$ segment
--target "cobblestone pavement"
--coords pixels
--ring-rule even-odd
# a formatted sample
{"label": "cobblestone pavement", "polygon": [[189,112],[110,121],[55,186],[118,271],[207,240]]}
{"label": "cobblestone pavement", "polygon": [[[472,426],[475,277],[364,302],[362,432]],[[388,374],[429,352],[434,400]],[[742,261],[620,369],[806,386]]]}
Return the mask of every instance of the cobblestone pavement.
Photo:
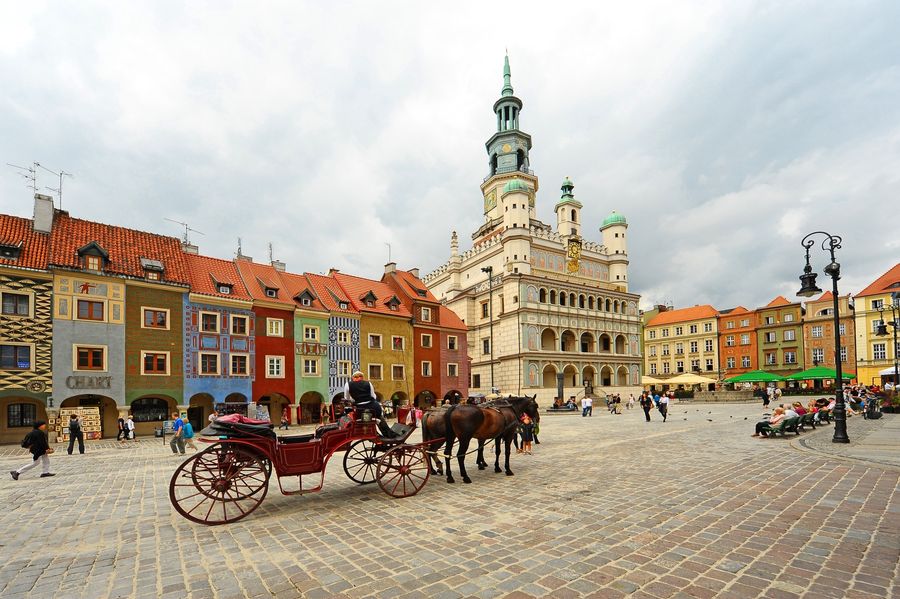
{"label": "cobblestone pavement", "polygon": [[[513,455],[514,478],[470,467],[473,485],[449,484],[433,476],[419,496],[391,499],[375,485],[361,487],[348,480],[337,460],[331,463],[322,493],[285,498],[273,484],[263,505],[244,521],[221,527],[197,526],[178,516],[169,505],[167,482],[179,461],[160,440],[149,439],[123,450],[109,443],[88,444],[88,454],[68,456],[58,449],[51,459],[56,478],[39,478],[33,469],[15,483],[5,473],[0,492],[0,596],[65,599],[72,597],[234,598],[245,597],[511,597],[667,597],[880,598],[897,596],[900,553],[900,469],[795,449],[793,439],[758,439],[749,437],[761,409],[756,405],[673,405],[668,422],[645,423],[639,410],[612,417],[598,407],[591,418],[569,415],[545,416],[534,456]],[[31,457],[7,446],[0,456],[6,472]],[[802,435],[832,435],[832,426]]]}

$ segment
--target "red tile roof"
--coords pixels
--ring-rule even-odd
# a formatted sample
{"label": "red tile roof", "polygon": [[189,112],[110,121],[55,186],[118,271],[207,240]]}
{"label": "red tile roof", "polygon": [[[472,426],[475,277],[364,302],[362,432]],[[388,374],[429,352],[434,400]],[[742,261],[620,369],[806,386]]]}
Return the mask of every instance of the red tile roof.
{"label": "red tile roof", "polygon": [[738,306],[728,310],[721,310],[719,314],[720,317],[729,317],[747,313],[751,312],[742,306]]}
{"label": "red tile roof", "polygon": [[833,295],[830,291],[826,291],[820,297],[813,301],[814,302],[819,302],[827,300],[831,300],[833,299]]}
{"label": "red tile roof", "polygon": [[396,270],[395,272],[386,274],[385,277],[392,277],[398,284],[397,286],[402,290],[404,294],[415,301],[424,302],[440,303],[422,281],[408,271]]}
{"label": "red tile roof", "polygon": [[49,265],[82,270],[82,260],[76,251],[94,241],[107,252],[109,260],[104,267],[104,273],[145,278],[146,272],[140,263],[141,257],[161,262],[165,270],[161,275],[161,281],[188,285],[190,281],[180,241],[176,238],[95,222],[72,218],[65,211],[57,211],[50,236]]}
{"label": "red tile roof", "polygon": [[[343,312],[353,314],[358,313],[349,298],[340,285],[334,278],[316,274],[307,273],[305,275],[312,285],[319,300],[321,301],[325,308],[332,312]],[[339,307],[341,302],[345,302],[347,307],[343,308]]]}
{"label": "red tile roof", "polygon": [[[280,280],[279,273],[275,268],[267,264],[258,264],[245,259],[238,259],[234,263],[249,293],[253,299],[282,304],[294,308],[294,301],[284,288]],[[266,287],[278,290],[277,297],[273,298],[266,295]]]}
{"label": "red tile roof", "polygon": [[461,330],[466,331],[467,327],[463,321],[451,310],[444,305],[439,306],[440,320],[441,327]]}
{"label": "red tile roof", "polygon": [[701,319],[706,318],[715,317],[718,315],[718,311],[710,305],[701,305],[688,308],[673,310],[669,310],[660,313],[653,317],[645,326],[655,326]]}
{"label": "red tile roof", "polygon": [[779,295],[766,305],[765,308],[782,307],[780,306],[792,305],[787,299],[780,295]]}
{"label": "red tile roof", "polygon": [[0,215],[0,244],[20,247],[20,253],[18,259],[12,260],[0,258],[0,265],[5,265],[24,268],[46,270],[48,265],[49,234],[34,232],[31,219],[7,215]]}
{"label": "red tile roof", "polygon": [[[328,311],[318,298],[315,290],[312,285],[304,275],[284,272],[279,272],[279,276],[283,284],[283,288],[287,297],[292,298],[296,306],[309,310],[324,311]],[[303,306],[297,297],[306,291],[311,297],[311,302],[309,306]]]}
{"label": "red tile roof", "polygon": [[[391,298],[397,295],[388,285],[381,282],[333,271],[332,276],[340,284],[356,309],[362,312],[376,313],[393,316],[408,317],[412,316],[408,309],[400,302],[395,310],[391,310],[386,303]],[[362,299],[371,291],[376,298],[373,307],[368,307]]]}
{"label": "red tile roof", "polygon": [[893,292],[900,292],[900,264],[899,262],[854,297],[860,297],[883,294]]}
{"label": "red tile roof", "polygon": [[[191,291],[200,294],[248,301],[253,300],[244,285],[239,274],[232,261],[186,253],[184,256],[190,277]],[[232,285],[232,294],[223,294],[218,292],[216,283],[228,284]]]}

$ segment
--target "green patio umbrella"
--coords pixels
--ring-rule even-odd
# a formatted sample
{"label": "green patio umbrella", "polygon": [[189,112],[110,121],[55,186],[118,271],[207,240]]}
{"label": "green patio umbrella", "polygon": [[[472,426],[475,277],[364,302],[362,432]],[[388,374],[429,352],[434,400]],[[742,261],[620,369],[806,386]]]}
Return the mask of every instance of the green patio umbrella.
{"label": "green patio umbrella", "polygon": [[[834,369],[822,366],[818,366],[787,376],[786,380],[800,380],[823,379],[837,379],[836,371]],[[842,378],[845,380],[849,380],[856,377],[855,373],[849,372],[842,372]]]}
{"label": "green patio umbrella", "polygon": [[776,382],[786,380],[784,377],[771,373],[760,370],[756,370],[732,377],[724,380],[725,383],[752,382]]}

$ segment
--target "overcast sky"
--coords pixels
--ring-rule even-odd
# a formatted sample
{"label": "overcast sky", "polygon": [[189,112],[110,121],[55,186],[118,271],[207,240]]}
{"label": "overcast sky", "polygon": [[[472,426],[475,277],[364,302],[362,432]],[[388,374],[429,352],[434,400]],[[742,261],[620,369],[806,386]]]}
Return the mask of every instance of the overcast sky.
{"label": "overcast sky", "polygon": [[[663,301],[679,307],[708,303],[718,308],[759,307],[781,293],[793,301],[803,265],[802,235],[820,228],[844,237],[841,291],[855,293],[900,260],[900,3],[893,1],[560,3],[286,2],[0,2],[0,163],[40,164],[75,174],[64,181],[63,207],[76,217],[179,236],[182,229],[164,218],[182,221],[203,233],[191,237],[204,254],[230,259],[242,237],[244,254],[265,262],[268,242],[291,271],[325,272],[329,267],[378,279],[390,252],[400,268],[420,267],[424,274],[448,259],[451,230],[458,230],[463,251],[483,219],[479,185],[488,170],[484,143],[496,128],[492,105],[500,94],[504,51],[509,50],[513,87],[525,104],[519,126],[534,137],[531,164],[540,179],[538,218],[555,225],[553,211],[563,177],[572,177],[589,240],[600,241],[600,221],[614,208],[628,218],[631,291],[642,294],[644,306]],[[13,168],[0,167],[0,212],[31,217],[31,193]],[[56,187],[59,180],[41,170],[38,185]],[[816,249],[812,263],[820,273],[827,255]]]}

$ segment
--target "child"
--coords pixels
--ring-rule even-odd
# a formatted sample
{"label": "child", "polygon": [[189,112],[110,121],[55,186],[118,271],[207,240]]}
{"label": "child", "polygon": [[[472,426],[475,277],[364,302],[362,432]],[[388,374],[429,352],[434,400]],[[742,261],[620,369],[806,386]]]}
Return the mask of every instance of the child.
{"label": "child", "polygon": [[19,475],[28,470],[35,467],[40,460],[42,467],[42,472],[41,477],[50,477],[56,474],[50,472],[50,466],[49,455],[55,451],[49,447],[46,432],[46,423],[41,420],[36,420],[33,425],[33,430],[27,434],[22,443],[22,447],[28,449],[33,456],[33,462],[16,470],[9,471],[13,480],[19,480]]}
{"label": "child", "polygon": [[195,451],[199,450],[193,441],[194,431],[192,425],[189,421],[185,421],[183,434],[186,447],[189,447]]}
{"label": "child", "polygon": [[523,414],[521,418],[522,442],[522,453],[532,455],[532,447],[534,428],[533,420],[527,414]]}

